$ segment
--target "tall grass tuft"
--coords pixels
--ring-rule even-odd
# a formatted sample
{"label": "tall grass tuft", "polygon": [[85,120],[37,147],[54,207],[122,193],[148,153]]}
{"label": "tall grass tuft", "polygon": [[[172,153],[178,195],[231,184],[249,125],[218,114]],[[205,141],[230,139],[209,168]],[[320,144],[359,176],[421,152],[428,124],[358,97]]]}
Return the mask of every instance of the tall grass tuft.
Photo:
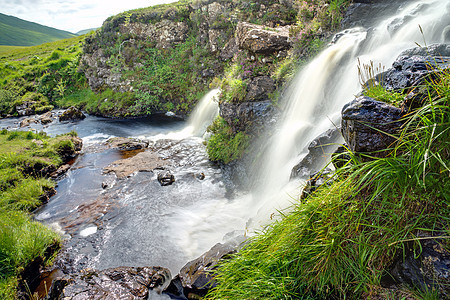
{"label": "tall grass tuft", "polygon": [[[334,299],[370,297],[379,294],[381,279],[387,272],[396,257],[401,257],[407,248],[413,248],[419,256],[421,249],[419,234],[424,232],[429,240],[439,236],[442,241],[450,237],[450,135],[450,109],[449,105],[450,87],[450,71],[443,71],[437,79],[425,83],[429,103],[404,117],[404,124],[386,158],[364,157],[350,153],[351,160],[335,174],[334,182],[330,185],[324,185],[315,193],[307,198],[305,203],[297,203],[292,212],[270,225],[257,235],[238,253],[228,260],[222,261],[216,273],[217,286],[207,295],[208,299]],[[437,292],[433,290],[407,294],[420,299],[434,299]]]}

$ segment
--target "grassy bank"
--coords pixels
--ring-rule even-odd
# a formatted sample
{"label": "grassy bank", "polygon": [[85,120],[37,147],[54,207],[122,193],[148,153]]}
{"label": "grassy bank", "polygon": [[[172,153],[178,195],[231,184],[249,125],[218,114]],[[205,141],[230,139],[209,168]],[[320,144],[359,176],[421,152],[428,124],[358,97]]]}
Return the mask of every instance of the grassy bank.
{"label": "grassy bank", "polygon": [[217,286],[208,294],[207,299],[356,299],[364,298],[385,299],[439,299],[439,293],[431,285],[428,291],[415,290],[412,286],[393,291],[381,287],[382,277],[388,275],[389,267],[397,257],[401,258],[411,248],[418,256],[421,251],[421,240],[441,236],[438,240],[446,250],[450,250],[449,236],[450,232],[450,151],[450,72],[445,70],[439,78],[426,84],[424,93],[427,97],[424,106],[406,116],[402,131],[396,136],[397,142],[389,149],[390,155],[384,158],[364,157],[350,153],[351,159],[343,168],[337,170],[333,180],[329,185],[324,185],[315,193],[292,207],[292,211],[266,228],[238,253],[228,260],[223,261],[217,272]]}
{"label": "grassy bank", "polygon": [[61,241],[59,235],[40,223],[32,220],[30,211],[41,205],[46,193],[51,192],[55,186],[54,182],[46,178],[50,172],[63,163],[61,155],[75,148],[71,138],[72,133],[68,135],[51,138],[43,133],[21,132],[2,130],[0,134],[0,299],[15,299],[22,272],[34,261],[42,258],[45,264],[50,260],[53,254],[49,249],[56,249]]}

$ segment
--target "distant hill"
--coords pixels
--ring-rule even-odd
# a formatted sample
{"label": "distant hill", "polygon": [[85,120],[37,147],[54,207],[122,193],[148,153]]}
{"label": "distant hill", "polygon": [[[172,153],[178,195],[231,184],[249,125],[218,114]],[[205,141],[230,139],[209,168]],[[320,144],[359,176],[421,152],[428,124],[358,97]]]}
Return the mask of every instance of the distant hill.
{"label": "distant hill", "polygon": [[6,15],[0,13],[0,45],[21,46],[31,46],[62,39],[69,38],[76,36],[75,34],[42,25],[32,22],[26,21],[16,17]]}
{"label": "distant hill", "polygon": [[92,28],[83,30],[77,32],[76,35],[81,35],[86,34],[92,31],[94,31],[99,28]]}

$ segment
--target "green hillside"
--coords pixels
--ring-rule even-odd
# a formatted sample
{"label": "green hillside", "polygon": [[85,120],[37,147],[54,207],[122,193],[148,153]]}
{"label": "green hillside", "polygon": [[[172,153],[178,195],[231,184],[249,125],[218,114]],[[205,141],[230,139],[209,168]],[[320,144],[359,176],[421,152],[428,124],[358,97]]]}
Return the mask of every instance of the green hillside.
{"label": "green hillside", "polygon": [[73,37],[76,35],[69,32],[56,29],[20,19],[16,17],[5,15],[0,13],[0,45],[23,46],[32,46],[67,38]]}

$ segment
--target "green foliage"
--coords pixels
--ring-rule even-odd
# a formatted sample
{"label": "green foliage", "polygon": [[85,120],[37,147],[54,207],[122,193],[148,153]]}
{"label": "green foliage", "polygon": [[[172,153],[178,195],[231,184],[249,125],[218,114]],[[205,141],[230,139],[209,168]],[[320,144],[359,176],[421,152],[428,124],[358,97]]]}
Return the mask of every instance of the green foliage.
{"label": "green foliage", "polygon": [[59,236],[43,225],[32,220],[28,212],[41,205],[41,196],[55,186],[54,182],[42,177],[45,169],[54,170],[63,162],[58,154],[73,148],[73,144],[69,137],[77,135],[73,132],[50,139],[45,133],[1,130],[0,135],[0,299],[15,299],[18,282],[18,278],[24,267],[40,256],[47,262],[61,241]]}
{"label": "green foliage", "polygon": [[219,116],[207,130],[213,134],[207,143],[207,150],[210,160],[224,163],[228,163],[234,160],[242,158],[249,145],[250,137],[243,132],[233,133],[231,129],[224,119]]}
{"label": "green foliage", "polygon": [[404,97],[405,96],[401,93],[391,91],[387,91],[384,87],[380,85],[376,85],[368,88],[363,91],[364,95],[378,100],[384,102],[388,103],[395,106],[399,106],[402,101],[403,101]]}
{"label": "green foliage", "polygon": [[68,38],[74,37],[75,35],[69,32],[56,29],[20,19],[12,16],[8,16],[0,13],[0,45],[27,46],[31,46]]}
{"label": "green foliage", "polygon": [[[424,234],[430,239],[441,235],[440,241],[447,239],[450,234],[450,151],[450,87],[450,74],[447,70],[437,79],[427,83],[428,104],[405,117],[405,124],[397,137],[397,141],[386,157],[364,157],[350,153],[351,161],[336,172],[333,183],[323,185],[303,202],[297,202],[288,212],[282,213],[280,219],[267,227],[230,259],[222,261],[216,276],[218,284],[205,298],[212,299],[322,299],[364,298],[374,296],[379,293],[381,279],[396,256],[412,248],[418,256],[421,251],[420,241]],[[436,291],[426,291],[418,294],[415,299],[436,299]],[[417,294],[408,291],[407,296]]]}

